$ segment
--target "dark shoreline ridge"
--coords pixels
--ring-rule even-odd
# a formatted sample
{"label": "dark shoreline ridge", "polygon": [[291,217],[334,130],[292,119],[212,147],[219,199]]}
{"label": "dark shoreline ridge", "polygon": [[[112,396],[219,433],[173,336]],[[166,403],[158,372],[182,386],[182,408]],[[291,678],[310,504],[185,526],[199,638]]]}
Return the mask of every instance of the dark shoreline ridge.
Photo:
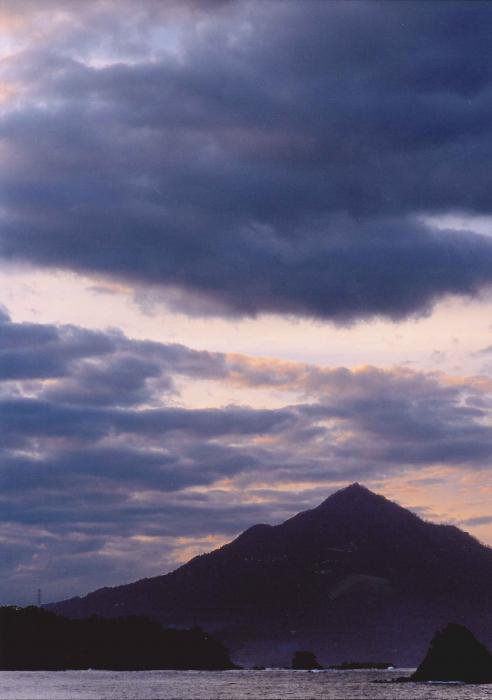
{"label": "dark shoreline ridge", "polygon": [[85,619],[71,620],[36,607],[23,608],[9,606],[0,608],[0,670],[84,670],[89,668],[101,670],[157,670],[166,669],[189,670],[228,670],[238,668],[231,661],[227,650],[222,643],[200,629],[165,629],[158,622],[137,616],[121,618],[105,619],[94,616]]}

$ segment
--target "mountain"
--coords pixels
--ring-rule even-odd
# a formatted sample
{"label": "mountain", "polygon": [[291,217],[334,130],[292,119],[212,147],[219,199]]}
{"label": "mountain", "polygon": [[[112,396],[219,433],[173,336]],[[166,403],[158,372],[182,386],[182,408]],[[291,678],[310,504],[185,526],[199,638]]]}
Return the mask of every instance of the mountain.
{"label": "mountain", "polygon": [[451,621],[467,625],[489,645],[492,641],[492,550],[454,526],[427,523],[411,512],[355,483],[330,496],[316,508],[303,512],[276,526],[261,524],[251,527],[230,543],[210,553],[196,557],[172,573],[113,588],[102,588],[82,598],[74,598],[48,606],[51,610],[70,617],[82,617],[95,613],[106,616],[137,614],[153,617],[166,625],[202,627],[226,643],[238,663],[287,664],[296,648],[313,649],[324,665],[350,660],[376,661],[389,658],[401,665],[416,665],[426,651],[434,630]]}

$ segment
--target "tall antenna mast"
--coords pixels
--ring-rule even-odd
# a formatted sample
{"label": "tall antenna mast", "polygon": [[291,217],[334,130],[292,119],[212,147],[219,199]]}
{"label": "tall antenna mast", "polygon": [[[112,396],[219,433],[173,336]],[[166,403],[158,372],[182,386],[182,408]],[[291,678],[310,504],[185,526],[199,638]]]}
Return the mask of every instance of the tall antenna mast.
{"label": "tall antenna mast", "polygon": [[42,592],[41,588],[38,588],[37,591],[37,606],[40,608],[42,604]]}

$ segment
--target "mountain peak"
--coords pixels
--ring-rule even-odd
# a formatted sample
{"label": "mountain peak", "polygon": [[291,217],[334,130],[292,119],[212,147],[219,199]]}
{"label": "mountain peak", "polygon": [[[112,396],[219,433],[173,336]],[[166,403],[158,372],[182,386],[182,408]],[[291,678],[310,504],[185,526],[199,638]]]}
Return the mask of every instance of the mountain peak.
{"label": "mountain peak", "polygon": [[[403,507],[380,494],[374,492],[357,482],[355,482],[333,493],[318,506],[311,511],[305,513],[312,513],[314,518],[332,518],[334,511],[345,517],[354,517],[356,513],[359,520],[366,518],[369,523],[376,512],[379,517],[418,520],[418,517]],[[294,520],[304,518],[304,513],[294,516]]]}
{"label": "mountain peak", "polygon": [[376,499],[382,499],[383,497],[375,493],[366,487],[357,482],[355,482],[333,493],[320,504],[320,507],[322,507],[330,502],[341,499],[345,500]]}
{"label": "mountain peak", "polygon": [[366,487],[357,482],[355,482],[340,490],[339,492],[342,491],[346,493],[373,493]]}

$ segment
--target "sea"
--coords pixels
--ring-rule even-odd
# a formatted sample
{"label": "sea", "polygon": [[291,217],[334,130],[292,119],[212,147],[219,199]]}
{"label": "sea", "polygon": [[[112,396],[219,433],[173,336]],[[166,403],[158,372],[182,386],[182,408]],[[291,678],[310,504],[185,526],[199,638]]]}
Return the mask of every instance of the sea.
{"label": "sea", "polygon": [[377,683],[373,681],[387,681],[409,674],[412,669],[401,669],[382,671],[366,670],[344,671],[297,671],[272,669],[263,671],[243,670],[214,672],[192,671],[151,671],[129,672],[94,671],[32,672],[0,671],[0,699],[5,700],[157,700],[221,699],[244,700],[248,699],[345,700],[371,699],[410,700],[479,700],[483,698],[492,698],[492,685],[471,685],[444,683]]}

